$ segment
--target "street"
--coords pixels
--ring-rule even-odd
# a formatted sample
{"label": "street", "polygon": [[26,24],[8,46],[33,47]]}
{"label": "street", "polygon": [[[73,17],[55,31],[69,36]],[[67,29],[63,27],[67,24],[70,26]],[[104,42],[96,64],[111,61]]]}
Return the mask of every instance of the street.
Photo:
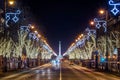
{"label": "street", "polygon": [[65,62],[61,64],[61,68],[60,65],[53,66],[49,63],[50,64],[46,64],[42,66],[36,68],[32,68],[32,69],[27,71],[23,71],[19,73],[14,74],[7,76],[1,78],[0,80],[120,80],[120,77],[118,77],[114,75],[106,73],[97,72],[91,69],[88,69],[84,67],[80,67],[80,66],[73,64],[75,65],[70,65],[66,62]]}
{"label": "street", "polygon": [[64,0],[53,0],[55,1],[47,0],[0,0],[0,80],[120,80],[120,0],[92,0],[94,1],[88,0],[89,1],[83,0],[82,1],[76,0],[68,0],[70,1]]}

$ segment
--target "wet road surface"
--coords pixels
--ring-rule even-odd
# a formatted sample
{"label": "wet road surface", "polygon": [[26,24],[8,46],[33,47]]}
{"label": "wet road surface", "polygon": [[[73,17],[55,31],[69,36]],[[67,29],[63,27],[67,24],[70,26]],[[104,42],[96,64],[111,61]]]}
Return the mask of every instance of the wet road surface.
{"label": "wet road surface", "polygon": [[41,67],[38,67],[30,70],[15,74],[1,78],[0,80],[120,80],[120,77],[118,77],[114,75],[106,73],[97,72],[93,70],[91,70],[87,68],[78,66],[79,65],[70,65],[66,62],[65,62],[60,65],[56,65],[52,66],[51,64],[47,64]]}

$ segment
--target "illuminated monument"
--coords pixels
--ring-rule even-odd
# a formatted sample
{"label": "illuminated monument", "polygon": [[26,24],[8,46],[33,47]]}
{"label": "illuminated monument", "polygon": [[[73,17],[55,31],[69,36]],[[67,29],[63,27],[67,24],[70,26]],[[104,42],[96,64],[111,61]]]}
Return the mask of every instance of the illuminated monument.
{"label": "illuminated monument", "polygon": [[59,41],[59,54],[57,58],[58,59],[62,59],[63,58],[61,54],[61,41]]}

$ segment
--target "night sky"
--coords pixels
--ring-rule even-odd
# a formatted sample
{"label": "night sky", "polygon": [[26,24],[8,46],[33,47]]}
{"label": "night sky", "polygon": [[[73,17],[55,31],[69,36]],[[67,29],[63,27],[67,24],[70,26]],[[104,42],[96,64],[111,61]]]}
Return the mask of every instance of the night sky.
{"label": "night sky", "polygon": [[47,39],[47,40],[49,44],[57,54],[58,52],[58,44],[60,40],[62,44],[62,53],[64,53],[68,48],[73,41],[74,43],[75,38],[81,33],[85,30],[85,28],[89,26],[89,21],[95,17],[96,17],[98,13],[96,12],[101,8],[106,8],[107,3],[107,0],[63,0],[65,1],[59,0],[53,0],[55,1],[49,0],[22,0],[25,2],[22,4],[27,4],[27,6],[29,6],[31,10],[31,12],[34,16],[36,20],[38,25],[42,25],[43,26],[39,26],[42,32]]}

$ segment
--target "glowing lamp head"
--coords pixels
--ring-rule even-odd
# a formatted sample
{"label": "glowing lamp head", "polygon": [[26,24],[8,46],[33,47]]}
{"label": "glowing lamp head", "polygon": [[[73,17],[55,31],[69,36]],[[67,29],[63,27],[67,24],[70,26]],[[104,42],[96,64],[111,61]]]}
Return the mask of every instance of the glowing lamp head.
{"label": "glowing lamp head", "polygon": [[79,40],[80,40],[79,36],[78,39]]}
{"label": "glowing lamp head", "polygon": [[77,42],[79,40],[76,39],[75,41]]}
{"label": "glowing lamp head", "polygon": [[99,12],[100,14],[104,14],[106,12],[104,10],[100,10]]}
{"label": "glowing lamp head", "polygon": [[37,33],[39,32],[35,31],[33,32]]}
{"label": "glowing lamp head", "polygon": [[39,33],[38,35],[39,39],[41,36]]}
{"label": "glowing lamp head", "polygon": [[75,44],[73,43],[70,45],[73,46]]}
{"label": "glowing lamp head", "polygon": [[83,34],[81,34],[81,37],[83,37]]}
{"label": "glowing lamp head", "polygon": [[14,5],[15,1],[13,0],[11,0],[7,3],[9,3],[9,5]]}
{"label": "glowing lamp head", "polygon": [[94,25],[94,21],[92,21],[91,20],[90,25]]}
{"label": "glowing lamp head", "polygon": [[34,26],[31,26],[31,29],[34,29]]}

